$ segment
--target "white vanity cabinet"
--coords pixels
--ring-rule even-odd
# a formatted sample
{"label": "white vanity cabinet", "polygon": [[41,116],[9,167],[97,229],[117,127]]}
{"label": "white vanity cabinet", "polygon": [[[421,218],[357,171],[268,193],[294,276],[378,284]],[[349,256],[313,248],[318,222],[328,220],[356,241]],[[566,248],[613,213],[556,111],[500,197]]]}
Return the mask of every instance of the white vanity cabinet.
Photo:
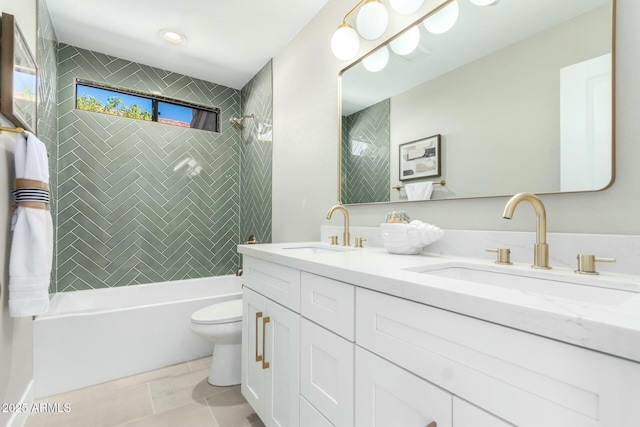
{"label": "white vanity cabinet", "polygon": [[[356,333],[358,345],[396,364],[453,395],[456,402],[453,406],[453,426],[458,427],[476,427],[475,423],[466,422],[476,409],[489,412],[484,418],[486,426],[500,425],[501,421],[523,427],[555,426],[560,427],[637,427],[640,414],[640,364],[436,308],[422,304],[364,289],[356,288]],[[479,408],[469,407],[467,401]],[[360,369],[356,358],[356,372]]]}
{"label": "white vanity cabinet", "polygon": [[[446,310],[245,255],[242,372],[242,393],[267,426],[294,427],[513,427],[640,427],[640,363],[635,362]],[[538,316],[549,324],[549,314],[541,312]],[[528,320],[535,323],[536,315],[528,312]],[[576,330],[584,326],[576,321]]]}
{"label": "white vanity cabinet", "polygon": [[478,408],[425,380],[379,357],[360,347],[356,347],[356,393],[357,401],[355,423],[355,427],[381,427],[392,426],[415,427],[512,427],[514,426]]}
{"label": "white vanity cabinet", "polygon": [[514,427],[514,425],[498,418],[495,416],[453,395],[452,402],[453,402],[452,409],[454,415],[453,420],[453,427]]}
{"label": "white vanity cabinet", "polygon": [[[301,327],[301,382],[300,389],[302,397],[326,418],[326,422],[335,427],[350,427],[354,425],[354,324],[355,290],[354,286],[327,278],[303,272],[301,278],[301,313],[303,317]],[[318,416],[314,411],[303,411],[301,415],[301,426],[316,425]]]}
{"label": "white vanity cabinet", "polygon": [[392,426],[415,427],[435,426],[440,427],[452,427],[452,395],[428,382],[373,354],[357,346],[356,351],[356,395],[357,401],[355,423],[355,427],[387,427]]}
{"label": "white vanity cabinet", "polygon": [[242,345],[242,369],[241,392],[267,427],[299,427],[299,398],[300,326],[299,305],[300,271],[245,256],[243,267],[243,322]]}

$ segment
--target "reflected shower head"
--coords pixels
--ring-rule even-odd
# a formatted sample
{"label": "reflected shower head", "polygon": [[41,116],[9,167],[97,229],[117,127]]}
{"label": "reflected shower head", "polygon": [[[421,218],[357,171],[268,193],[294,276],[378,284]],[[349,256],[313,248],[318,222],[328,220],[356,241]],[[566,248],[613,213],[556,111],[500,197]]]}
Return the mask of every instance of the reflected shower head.
{"label": "reflected shower head", "polygon": [[249,115],[243,115],[242,117],[238,118],[231,118],[230,121],[234,127],[238,129],[238,130],[242,130],[244,129],[243,120],[247,118],[253,119],[255,117],[253,113]]}

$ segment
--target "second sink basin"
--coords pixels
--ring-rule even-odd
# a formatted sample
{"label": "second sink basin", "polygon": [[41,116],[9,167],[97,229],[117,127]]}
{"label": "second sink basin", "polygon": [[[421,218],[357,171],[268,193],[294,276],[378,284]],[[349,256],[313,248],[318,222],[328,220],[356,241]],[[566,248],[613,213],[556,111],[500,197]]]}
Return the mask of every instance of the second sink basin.
{"label": "second sink basin", "polygon": [[486,285],[521,291],[528,293],[607,305],[618,305],[638,295],[639,290],[637,284],[628,284],[603,280],[598,277],[573,276],[534,271],[528,272],[522,270],[506,271],[506,268],[499,270],[493,267],[462,263],[455,263],[445,266],[431,266],[420,268],[412,268],[407,270],[418,272],[432,277],[442,277]]}
{"label": "second sink basin", "polygon": [[353,250],[356,248],[341,246],[333,246],[323,245],[317,244],[319,245],[306,245],[286,247],[283,249],[297,253],[310,254],[333,253],[344,252]]}

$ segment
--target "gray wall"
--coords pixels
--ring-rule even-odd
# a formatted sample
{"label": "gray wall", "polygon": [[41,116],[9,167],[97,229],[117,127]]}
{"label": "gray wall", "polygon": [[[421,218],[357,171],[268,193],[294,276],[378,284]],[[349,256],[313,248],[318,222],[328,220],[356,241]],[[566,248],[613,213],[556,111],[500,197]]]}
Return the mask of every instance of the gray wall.
{"label": "gray wall", "polygon": [[512,194],[523,191],[552,192],[560,190],[560,69],[611,52],[610,7],[604,6],[594,10],[465,65],[397,96],[391,98],[391,183],[398,182],[398,144],[442,133],[442,178],[448,182],[446,188],[436,188],[432,198],[453,197],[472,197],[501,194]]}
{"label": "gray wall", "polygon": [[[337,73],[349,63],[336,60],[331,53],[328,41],[349,8],[343,1],[331,0],[274,60],[274,121],[278,144],[274,146],[274,242],[318,240],[320,225],[341,225],[341,218],[326,222],[324,213],[337,201],[338,105]],[[640,127],[640,87],[637,83],[637,71],[640,67],[640,30],[634,17],[640,16],[640,2],[633,0],[617,0],[616,101],[616,180],[612,187],[601,192],[549,195],[541,197],[547,208],[548,228],[550,232],[571,232],[629,234],[640,234],[640,190],[639,145]],[[520,208],[512,220],[504,220],[501,216],[507,197],[459,200],[445,200],[350,207],[352,225],[377,226],[389,210],[405,210],[414,218],[431,222],[445,228],[458,229],[534,231],[535,224],[533,209]],[[395,17],[383,39],[387,39],[401,27],[409,24],[411,20]],[[374,43],[362,43],[361,54],[371,49]],[[421,10],[425,10],[439,2],[427,1]]]}
{"label": "gray wall", "polygon": [[[240,115],[240,92],[234,89],[67,45],[61,44],[58,53],[58,112],[59,118],[57,291],[120,286],[235,273],[239,261],[235,247],[239,241],[240,205],[239,189],[240,171],[240,134],[230,125],[229,118]],[[148,93],[157,92],[169,97],[221,107],[221,134],[106,115],[74,109],[74,82],[76,77]],[[180,163],[186,160],[196,161],[193,166]],[[196,165],[202,168],[199,174],[193,175]]]}

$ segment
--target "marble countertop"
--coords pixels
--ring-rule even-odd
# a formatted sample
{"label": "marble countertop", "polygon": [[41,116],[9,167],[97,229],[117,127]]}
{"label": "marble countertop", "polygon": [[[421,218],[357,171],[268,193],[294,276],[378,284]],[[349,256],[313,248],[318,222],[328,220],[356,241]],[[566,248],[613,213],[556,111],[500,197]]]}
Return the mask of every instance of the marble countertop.
{"label": "marble countertop", "polygon": [[[320,250],[317,254],[300,248],[334,248],[322,242],[239,245],[238,250],[241,254],[306,271],[358,286],[550,338],[624,358],[640,362],[640,277],[636,275],[620,275],[608,272],[597,276],[577,275],[572,269],[555,267],[547,271],[533,270],[529,264],[516,263],[510,266],[500,266],[485,259],[479,259],[435,254],[399,255],[390,254],[383,248],[371,247],[337,251]],[[520,276],[532,276],[553,281],[547,282],[551,287],[557,281],[567,292],[542,292],[491,285],[429,274],[424,271],[457,266],[472,267],[497,273],[512,274],[515,281]]]}

